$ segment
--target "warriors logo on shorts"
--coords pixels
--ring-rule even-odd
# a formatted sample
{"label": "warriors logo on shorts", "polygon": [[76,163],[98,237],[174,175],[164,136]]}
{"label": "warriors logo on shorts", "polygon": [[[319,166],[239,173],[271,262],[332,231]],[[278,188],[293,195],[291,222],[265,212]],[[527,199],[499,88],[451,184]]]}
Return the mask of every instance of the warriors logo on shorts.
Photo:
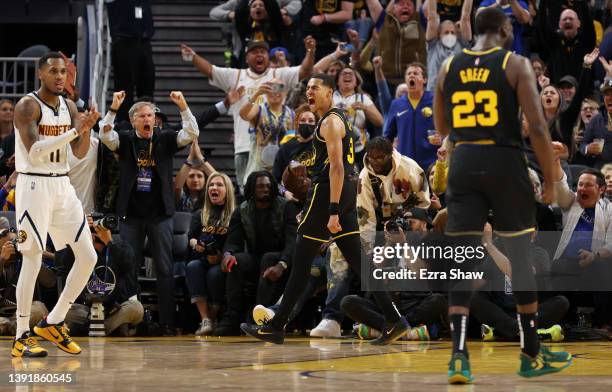
{"label": "warriors logo on shorts", "polygon": [[27,239],[27,233],[23,230],[19,230],[17,237],[17,242],[20,243],[24,243]]}

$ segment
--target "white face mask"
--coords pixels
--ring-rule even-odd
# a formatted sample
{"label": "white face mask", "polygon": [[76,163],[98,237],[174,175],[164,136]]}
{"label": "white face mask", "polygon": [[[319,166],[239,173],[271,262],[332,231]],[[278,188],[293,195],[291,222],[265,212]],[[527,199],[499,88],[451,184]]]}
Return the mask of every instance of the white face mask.
{"label": "white face mask", "polygon": [[449,48],[449,49],[454,47],[457,41],[457,38],[455,34],[446,34],[441,38],[441,42],[445,47]]}

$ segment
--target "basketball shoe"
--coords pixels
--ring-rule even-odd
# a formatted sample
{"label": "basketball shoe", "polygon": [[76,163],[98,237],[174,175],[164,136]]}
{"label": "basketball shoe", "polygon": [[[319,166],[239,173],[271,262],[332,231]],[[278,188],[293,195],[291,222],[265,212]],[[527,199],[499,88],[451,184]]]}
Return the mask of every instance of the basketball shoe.
{"label": "basketball shoe", "polygon": [[34,327],[34,333],[39,336],[51,342],[64,351],[71,354],[79,354],[82,350],[77,343],[72,340],[68,333],[69,331],[64,323],[58,324],[48,324],[45,318]]}
{"label": "basketball shoe", "polygon": [[46,357],[49,353],[38,343],[37,339],[28,332],[26,332],[19,338],[14,340],[13,343],[11,353],[12,357]]}

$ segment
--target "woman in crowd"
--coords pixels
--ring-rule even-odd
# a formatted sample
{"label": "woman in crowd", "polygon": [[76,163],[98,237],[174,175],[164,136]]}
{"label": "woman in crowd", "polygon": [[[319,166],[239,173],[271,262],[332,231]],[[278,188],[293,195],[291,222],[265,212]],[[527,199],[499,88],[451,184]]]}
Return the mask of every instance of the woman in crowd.
{"label": "woman in crowd", "polygon": [[594,158],[585,156],[580,150],[579,147],[584,137],[584,131],[591,120],[597,113],[599,109],[599,103],[591,98],[585,98],[581,104],[580,113],[573,131],[573,135],[574,151],[577,151],[572,158],[572,164],[581,164],[589,166],[593,166],[594,162]]}
{"label": "woman in crowd", "polygon": [[223,302],[225,277],[221,270],[222,251],[227,234],[231,215],[236,206],[233,186],[228,176],[222,173],[214,172],[210,176],[206,184],[206,193],[202,210],[194,212],[189,235],[189,244],[191,248],[192,261],[187,264],[186,282],[191,298],[191,302],[196,305],[202,321],[195,335],[208,335],[212,333],[218,309]]}
{"label": "woman in crowd", "polygon": [[188,157],[175,177],[175,190],[176,210],[180,212],[192,212],[202,208],[206,192],[205,186],[207,177],[215,171],[213,166],[206,161],[201,151],[197,140],[193,140]]}
{"label": "woman in crowd", "polygon": [[13,122],[14,110],[14,106],[12,101],[7,99],[0,99],[0,140],[2,140],[7,136],[14,132]]}
{"label": "woman in crowd", "polygon": [[361,88],[363,81],[358,72],[349,67],[346,67],[336,74],[336,90],[333,94],[333,102],[335,106],[346,111],[347,115],[347,119],[353,131],[354,149],[356,156],[355,161],[361,169],[363,162],[363,157],[365,153],[365,146],[369,137],[366,127],[366,121],[368,121],[375,127],[382,127],[384,120],[382,115],[375,105],[370,96],[362,91]]}
{"label": "woman in crowd", "polygon": [[314,155],[311,142],[314,136],[314,131],[318,120],[318,116],[312,112],[307,104],[303,104],[295,111],[295,119],[293,127],[296,131],[296,137],[292,138],[281,146],[275,159],[272,173],[279,183],[282,181],[282,176],[285,169],[292,160],[297,161],[309,168],[314,164]]}

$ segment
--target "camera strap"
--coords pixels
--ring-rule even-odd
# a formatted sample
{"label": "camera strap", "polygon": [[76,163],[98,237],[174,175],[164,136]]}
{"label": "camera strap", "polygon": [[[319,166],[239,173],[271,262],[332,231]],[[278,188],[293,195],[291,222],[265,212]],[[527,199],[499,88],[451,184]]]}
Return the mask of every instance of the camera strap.
{"label": "camera strap", "polygon": [[383,217],[383,210],[382,212],[383,205],[383,201],[381,189],[381,185],[382,181],[377,177],[368,172],[370,182],[378,205],[374,208],[376,219],[376,230],[381,232],[384,228]]}

